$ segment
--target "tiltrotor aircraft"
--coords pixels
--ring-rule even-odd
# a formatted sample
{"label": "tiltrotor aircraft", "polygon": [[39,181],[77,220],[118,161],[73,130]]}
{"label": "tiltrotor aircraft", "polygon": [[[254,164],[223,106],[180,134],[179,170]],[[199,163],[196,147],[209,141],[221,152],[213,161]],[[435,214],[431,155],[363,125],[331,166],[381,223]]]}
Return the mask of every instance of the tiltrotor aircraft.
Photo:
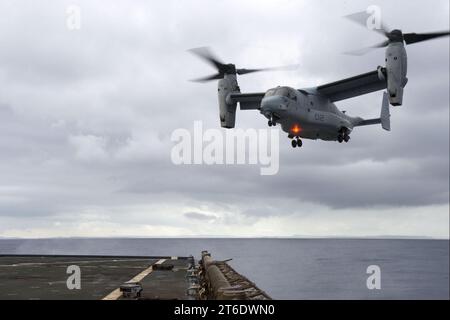
{"label": "tiltrotor aircraft", "polygon": [[[217,74],[193,81],[204,82],[218,79],[218,95],[221,126],[225,128],[234,128],[237,104],[238,102],[241,110],[257,110],[268,119],[268,126],[281,125],[282,130],[286,132],[292,141],[292,147],[302,147],[302,138],[309,139],[319,139],[329,141],[348,142],[352,131],[354,127],[379,124],[386,130],[390,131],[390,119],[389,104],[396,106],[402,105],[403,91],[407,83],[407,57],[405,46],[411,44],[444,36],[448,36],[450,32],[418,33],[404,33],[400,30],[387,31],[382,25],[377,31],[387,37],[386,41],[370,48],[377,48],[386,47],[384,67],[379,66],[376,70],[349,78],[311,88],[297,89],[281,86],[257,93],[241,93],[237,80],[237,76],[255,72],[272,70],[281,68],[249,69],[237,69],[234,64],[225,64],[221,62],[206,48],[199,48],[190,50],[195,54],[205,60],[218,70]],[[380,118],[366,120],[359,117],[351,117],[336,107],[335,102],[366,94],[384,89],[381,108]]]}

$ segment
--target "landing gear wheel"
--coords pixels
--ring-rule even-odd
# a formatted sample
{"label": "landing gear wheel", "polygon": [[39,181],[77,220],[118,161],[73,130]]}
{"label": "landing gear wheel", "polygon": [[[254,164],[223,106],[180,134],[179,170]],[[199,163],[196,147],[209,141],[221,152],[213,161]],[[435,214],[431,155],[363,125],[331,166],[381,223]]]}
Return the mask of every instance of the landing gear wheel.
{"label": "landing gear wheel", "polygon": [[296,148],[297,146],[297,140],[293,139],[291,143],[293,148]]}
{"label": "landing gear wheel", "polygon": [[343,139],[342,135],[339,135],[337,140],[338,140],[339,143],[342,143],[344,141],[344,137]]}
{"label": "landing gear wheel", "polygon": [[344,138],[343,138],[346,143],[350,140],[350,136],[348,134],[344,135]]}
{"label": "landing gear wheel", "polygon": [[271,120],[268,121],[268,125],[270,128],[273,124]]}
{"label": "landing gear wheel", "polygon": [[302,147],[303,144],[301,139],[297,138],[296,142],[298,147]]}

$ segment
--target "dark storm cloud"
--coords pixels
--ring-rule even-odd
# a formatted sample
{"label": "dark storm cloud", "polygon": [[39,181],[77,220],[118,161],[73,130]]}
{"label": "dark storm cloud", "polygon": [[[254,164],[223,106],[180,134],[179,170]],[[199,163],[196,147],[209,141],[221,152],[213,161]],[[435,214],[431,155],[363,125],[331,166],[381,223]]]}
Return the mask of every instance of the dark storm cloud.
{"label": "dark storm cloud", "polygon": [[[216,216],[196,206],[219,207],[229,215],[220,222],[226,224],[240,215],[256,219],[293,214],[305,214],[311,204],[329,208],[321,214],[332,218],[334,209],[359,208],[362,216],[367,208],[408,208],[448,204],[449,166],[449,42],[443,39],[409,47],[409,82],[405,91],[404,106],[392,110],[392,132],[386,133],[378,127],[356,128],[349,145],[306,140],[303,150],[292,150],[283,132],[280,136],[280,171],[276,176],[262,177],[257,166],[175,166],[170,162],[171,134],[175,128],[192,128],[194,120],[203,120],[205,129],[219,126],[216,83],[201,85],[186,81],[215,71],[185,51],[190,48],[209,44],[225,62],[234,62],[243,67],[253,67],[299,63],[299,70],[287,73],[250,75],[239,79],[242,91],[260,91],[283,83],[296,87],[309,87],[373,70],[384,61],[384,50],[378,50],[362,57],[346,57],[342,52],[380,42],[381,37],[343,19],[343,15],[362,10],[372,3],[365,1],[339,3],[332,1],[326,3],[282,1],[270,4],[265,2],[218,2],[214,11],[202,2],[171,2],[160,5],[137,0],[131,4],[119,1],[97,4],[81,0],[82,26],[80,31],[70,31],[65,27],[66,9],[73,2],[30,1],[31,8],[13,1],[4,1],[0,6],[4,15],[11,18],[0,20],[0,38],[3,44],[0,56],[0,216],[15,217],[32,227],[34,222],[27,217],[51,217],[98,207],[102,211],[136,205],[179,205],[179,216],[195,220],[209,220]],[[401,16],[397,4],[379,1],[384,17],[392,28],[400,27],[409,32],[441,30],[449,27],[448,2],[443,0],[427,7],[418,1],[404,1]],[[378,116],[382,94],[375,93],[337,103],[350,114],[371,118]],[[266,122],[256,111],[238,111],[237,126],[245,128],[265,128]],[[143,210],[142,215],[156,223],[161,217],[156,213]],[[111,221],[122,221],[124,213],[110,214]],[[182,222],[172,221],[172,226],[182,226]]]}

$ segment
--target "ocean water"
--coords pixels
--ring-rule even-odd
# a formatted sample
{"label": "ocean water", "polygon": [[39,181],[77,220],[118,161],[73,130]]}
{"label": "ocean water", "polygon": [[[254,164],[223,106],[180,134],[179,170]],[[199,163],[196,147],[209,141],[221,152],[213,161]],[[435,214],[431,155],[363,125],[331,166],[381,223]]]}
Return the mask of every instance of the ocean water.
{"label": "ocean water", "polygon": [[[8,240],[0,240],[0,254],[67,254],[181,256],[193,255],[197,259],[202,250],[209,250],[215,259],[233,259],[230,263],[236,270],[253,281],[275,299],[449,299],[449,240],[395,240],[293,239],[66,239]],[[381,290],[368,290],[366,283],[369,276],[366,272],[369,265],[379,266],[381,273]]]}

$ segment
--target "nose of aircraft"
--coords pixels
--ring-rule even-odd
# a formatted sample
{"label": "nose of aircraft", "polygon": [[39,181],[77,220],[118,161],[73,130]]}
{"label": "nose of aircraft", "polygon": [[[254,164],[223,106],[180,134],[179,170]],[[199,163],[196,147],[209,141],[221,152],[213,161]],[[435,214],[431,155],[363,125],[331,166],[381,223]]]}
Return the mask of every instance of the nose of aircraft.
{"label": "nose of aircraft", "polygon": [[264,97],[262,101],[261,102],[261,112],[263,113],[267,113],[267,112],[271,113],[276,111],[285,110],[287,109],[287,102],[284,97],[280,96],[271,96],[269,97]]}

